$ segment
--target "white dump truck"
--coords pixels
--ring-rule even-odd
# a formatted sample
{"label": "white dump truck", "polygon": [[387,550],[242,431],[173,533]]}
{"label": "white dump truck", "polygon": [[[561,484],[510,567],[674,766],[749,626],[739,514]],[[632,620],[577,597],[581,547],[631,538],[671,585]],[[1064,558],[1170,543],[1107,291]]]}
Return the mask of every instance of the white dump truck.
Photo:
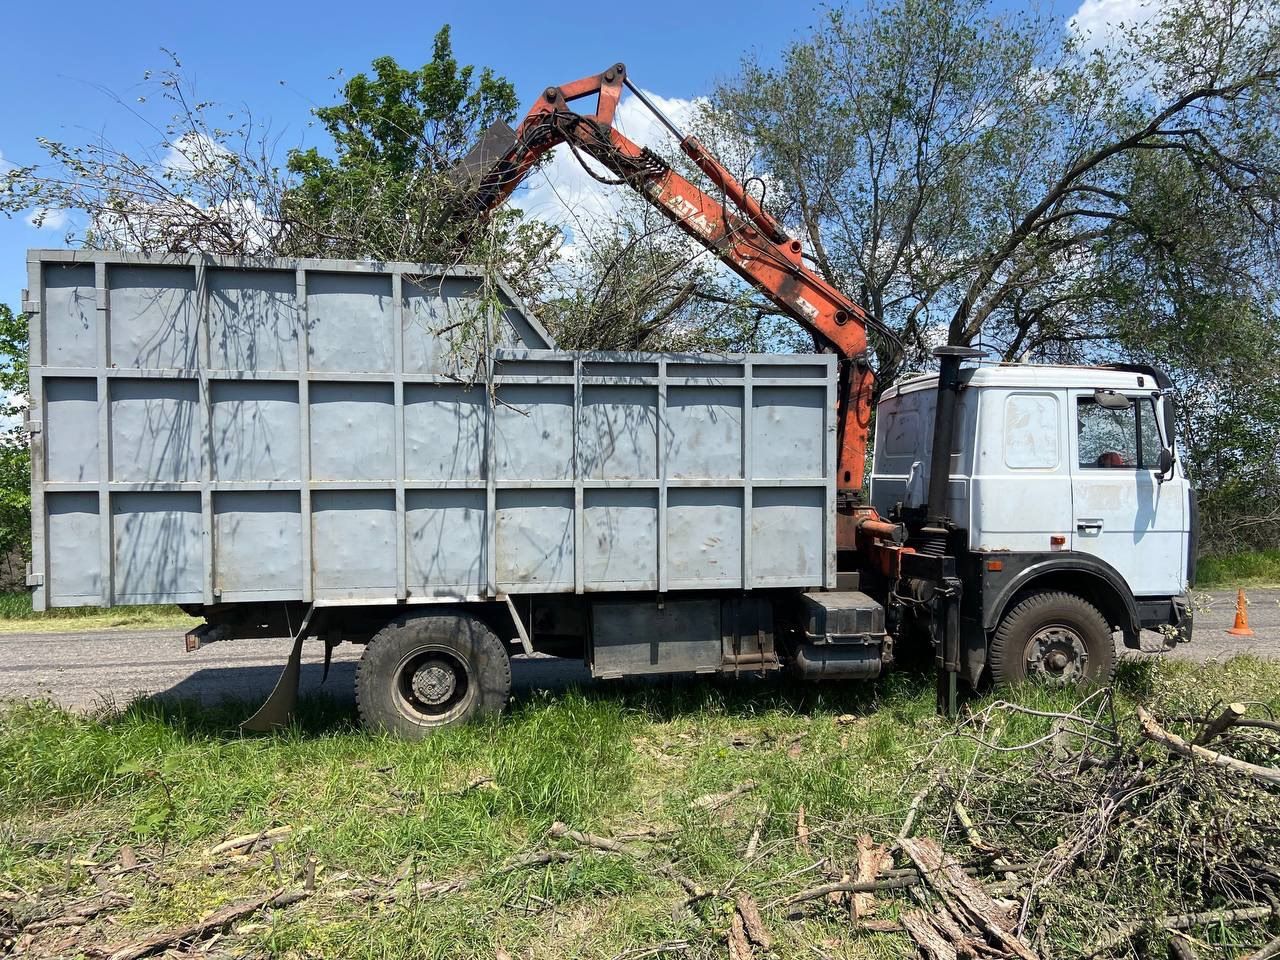
{"label": "white dump truck", "polygon": [[[365,722],[412,737],[503,705],[510,691],[512,651],[580,657],[598,677],[681,672],[756,673],[788,668],[809,679],[874,678],[910,647],[934,656],[941,708],[954,709],[960,680],[1101,682],[1114,667],[1113,635],[1134,647],[1145,628],[1185,641],[1192,625],[1184,595],[1195,565],[1195,501],[1176,454],[1171,383],[1144,366],[1074,367],[989,364],[961,344],[938,349],[939,373],[890,386],[879,401],[869,496],[863,491],[875,382],[868,335],[893,352],[896,336],[811,267],[797,241],[698,143],[657,114],[715,189],[708,194],[612,125],[623,86],[653,109],[621,65],[545,92],[515,132],[499,123],[460,168],[460,195],[471,217],[495,209],[550,148],[566,142],[639,193],[815,338],[814,354],[707,355],[562,352],[501,280],[470,267],[39,250],[30,252],[32,494],[34,605],[177,603],[207,622],[188,636],[188,648],[240,637],[291,636],[294,644],[279,686],[249,725],[265,728],[289,717],[303,641],[366,644],[355,685]],[[461,334],[481,352],[458,365]],[[578,113],[571,104],[593,96],[595,113]]]}

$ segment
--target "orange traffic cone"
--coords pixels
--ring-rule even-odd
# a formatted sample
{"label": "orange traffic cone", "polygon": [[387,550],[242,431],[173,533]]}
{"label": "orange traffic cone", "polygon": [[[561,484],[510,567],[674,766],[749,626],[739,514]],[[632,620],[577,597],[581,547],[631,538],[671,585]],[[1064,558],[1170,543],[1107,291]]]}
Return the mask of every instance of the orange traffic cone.
{"label": "orange traffic cone", "polygon": [[1247,602],[1244,590],[1239,588],[1237,598],[1235,619],[1233,627],[1226,632],[1233,636],[1250,637],[1256,635],[1249,626],[1247,612]]}

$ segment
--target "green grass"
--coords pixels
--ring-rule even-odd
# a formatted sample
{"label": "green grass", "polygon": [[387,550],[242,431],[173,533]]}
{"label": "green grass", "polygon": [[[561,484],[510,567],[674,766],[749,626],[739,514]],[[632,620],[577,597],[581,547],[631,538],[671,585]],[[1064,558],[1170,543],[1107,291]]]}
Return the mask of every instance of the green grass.
{"label": "green grass", "polygon": [[0,633],[29,632],[52,632],[88,629],[146,626],[157,627],[189,627],[201,622],[184,614],[174,605],[158,605],[122,606],[113,608],[85,607],[53,608],[39,613],[33,612],[31,593],[26,590],[0,593]]}
{"label": "green grass", "polygon": [[1280,549],[1246,551],[1200,558],[1197,567],[1197,588],[1232,588],[1243,586],[1280,585]]}
{"label": "green grass", "polygon": [[[533,870],[498,873],[507,858],[539,849],[578,850],[547,835],[555,821],[608,837],[655,828],[665,832],[654,854],[706,889],[751,890],[761,902],[814,883],[817,859],[846,864],[858,833],[892,839],[914,792],[940,772],[968,776],[977,755],[971,741],[943,736],[952,727],[934,714],[932,678],[903,673],[876,684],[804,685],[780,681],[690,681],[604,685],[557,695],[527,694],[506,715],[409,743],[360,731],[349,706],[318,696],[303,701],[295,727],[272,736],[242,737],[236,730],[246,705],[207,706],[146,700],[92,717],[65,712],[46,703],[18,702],[0,710],[0,888],[19,897],[85,896],[95,888],[91,873],[118,862],[125,844],[153,868],[111,881],[134,901],[112,919],[78,928],[76,946],[127,941],[160,926],[180,924],[233,900],[299,884],[309,857],[318,863],[319,893],[303,903],[241,926],[222,949],[285,957],[572,957],[605,958],[677,939],[691,942],[690,957],[724,956],[725,902],[714,897],[678,911],[686,893],[644,860],[595,853]],[[1123,664],[1117,686],[1122,714],[1140,700],[1170,711],[1206,709],[1216,701],[1247,700],[1280,710],[1280,664],[1244,659],[1210,667],[1148,662]],[[851,932],[847,915],[819,904],[801,921],[766,909],[779,958],[914,956],[905,936]],[[446,896],[371,903],[337,896],[337,891],[395,879],[471,879],[467,890]],[[283,825],[295,830],[276,850],[239,861],[208,858],[206,849],[227,837]],[[760,786],[711,813],[691,802],[751,780]],[[1019,695],[1035,707],[1066,709],[1076,698],[1065,691],[1028,690]],[[1045,720],[1012,715],[1003,728],[1008,736],[1037,735]],[[755,823],[762,822],[761,856],[745,863],[743,853]],[[808,851],[794,841],[801,806],[813,832]],[[911,900],[888,902],[885,917]],[[481,776],[493,784],[467,790]]]}

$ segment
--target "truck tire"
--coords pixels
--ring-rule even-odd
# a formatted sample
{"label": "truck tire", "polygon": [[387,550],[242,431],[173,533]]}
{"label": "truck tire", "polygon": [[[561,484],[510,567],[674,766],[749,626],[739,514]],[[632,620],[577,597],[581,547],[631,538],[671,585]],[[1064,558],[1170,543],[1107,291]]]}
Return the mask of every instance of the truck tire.
{"label": "truck tire", "polygon": [[440,728],[504,709],[512,688],[510,662],[505,646],[484,622],[468,614],[424,613],[402,615],[385,626],[370,640],[357,666],[355,684],[357,705],[363,724],[369,729],[386,731],[408,739],[421,739]]}
{"label": "truck tire", "polygon": [[1115,647],[1110,626],[1096,607],[1079,596],[1055,591],[1037,593],[1024,597],[1004,615],[993,636],[988,657],[994,683],[1007,686],[1029,680],[1060,684],[1089,685],[1109,682],[1115,667]]}

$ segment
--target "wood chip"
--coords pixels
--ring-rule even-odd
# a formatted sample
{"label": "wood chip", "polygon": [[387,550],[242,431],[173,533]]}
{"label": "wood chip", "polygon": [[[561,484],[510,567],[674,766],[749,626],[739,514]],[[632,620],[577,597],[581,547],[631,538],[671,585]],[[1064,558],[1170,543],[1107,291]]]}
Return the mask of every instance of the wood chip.
{"label": "wood chip", "polygon": [[[891,857],[883,845],[877,845],[869,834],[861,834],[857,840],[858,858],[854,882],[862,884],[874,882],[882,871],[891,864]],[[850,918],[855,922],[874,913],[876,901],[873,893],[854,893],[850,895]]]}
{"label": "wood chip", "polygon": [[746,932],[744,922],[740,913],[734,911],[727,937],[728,955],[730,960],[754,960],[754,951]]}
{"label": "wood chip", "polygon": [[264,844],[269,845],[277,842],[291,833],[294,828],[290,826],[282,826],[255,833],[238,836],[218,844],[207,851],[206,856],[213,857],[239,851],[257,844]]}
{"label": "wood chip", "polygon": [[804,804],[801,804],[797,812],[796,838],[798,846],[808,852],[811,848],[809,837],[810,832],[806,822],[806,809]]}
{"label": "wood chip", "polygon": [[749,780],[725,792],[704,795],[691,802],[691,808],[700,809],[711,812],[721,809],[737,798],[757,789],[759,784],[755,781]]}
{"label": "wood chip", "polygon": [[896,933],[903,932],[905,929],[902,924],[896,921],[884,919],[868,919],[860,922],[859,929],[871,932],[884,933]]}
{"label": "wood chip", "polygon": [[133,849],[130,845],[126,844],[119,849],[119,863],[121,868],[125,870],[132,870],[138,866],[138,859]]}
{"label": "wood chip", "polygon": [[755,825],[750,836],[744,856],[745,860],[749,861],[754,858],[760,843],[764,821],[764,817],[762,816],[757,818]]}
{"label": "wood chip", "polygon": [[[839,905],[847,902],[852,895],[843,889],[830,891],[826,897],[827,901],[834,905]],[[842,885],[847,885],[852,883],[852,874],[847,871],[842,871],[840,875],[838,883]]]}

